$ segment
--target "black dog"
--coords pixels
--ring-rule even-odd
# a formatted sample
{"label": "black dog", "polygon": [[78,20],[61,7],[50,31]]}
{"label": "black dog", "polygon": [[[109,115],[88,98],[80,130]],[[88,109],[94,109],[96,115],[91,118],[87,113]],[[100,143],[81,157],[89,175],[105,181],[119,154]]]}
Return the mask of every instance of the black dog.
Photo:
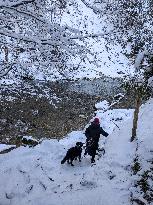
{"label": "black dog", "polygon": [[72,162],[73,162],[73,160],[78,158],[81,163],[81,156],[83,143],[81,142],[77,142],[75,147],[70,148],[67,152],[66,155],[61,162],[61,164],[63,164],[67,161],[70,165],[71,163],[71,166],[74,166]]}

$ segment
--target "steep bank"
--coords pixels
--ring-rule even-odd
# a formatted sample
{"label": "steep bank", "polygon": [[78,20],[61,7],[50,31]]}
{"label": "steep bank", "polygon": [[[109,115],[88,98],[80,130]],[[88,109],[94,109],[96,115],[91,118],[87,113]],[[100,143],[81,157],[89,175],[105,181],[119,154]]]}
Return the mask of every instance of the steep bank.
{"label": "steep bank", "polygon": [[[76,160],[74,168],[67,164],[61,165],[60,162],[65,154],[67,149],[74,145],[78,141],[85,142],[85,136],[83,130],[70,133],[67,137],[59,141],[54,139],[49,140],[45,140],[39,145],[33,148],[21,147],[6,154],[0,155],[1,176],[0,185],[0,204],[7,205],[25,204],[34,205],[36,204],[41,205],[60,204],[65,205],[69,204],[78,205],[100,205],[104,204],[113,205],[128,205],[132,204],[137,205],[153,204],[152,193],[152,135],[153,129],[152,124],[153,108],[153,101],[152,99],[140,108],[138,133],[136,141],[130,142],[131,135],[133,110],[116,109],[105,112],[102,110],[96,111],[96,115],[100,118],[101,125],[109,134],[108,138],[101,137],[100,142],[100,147],[104,147],[106,152],[104,156],[100,155],[96,156],[96,163],[91,165],[90,160],[90,156],[83,157],[81,164]],[[135,158],[139,164],[139,169],[134,169]]]}
{"label": "steep bank", "polygon": [[73,130],[79,129],[85,125],[87,121],[90,117],[94,110],[93,106],[97,100],[96,96],[92,96],[88,94],[83,94],[67,90],[66,84],[55,82],[42,83],[40,82],[35,83],[31,82],[25,82],[18,84],[12,84],[5,86],[1,86],[1,107],[0,112],[1,116],[0,119],[1,123],[0,128],[1,137],[0,141],[5,142],[6,138],[10,138],[13,137],[13,139],[20,135],[32,135],[33,137],[40,138],[44,137],[49,138],[61,137]]}
{"label": "steep bank", "polygon": [[[129,141],[131,124],[132,110],[111,110],[103,114],[102,110],[98,110],[97,115],[100,119],[102,127],[110,133],[108,138],[101,137],[100,142],[100,147],[104,146],[106,153],[104,156],[100,155],[96,156],[96,163],[91,166],[90,156],[82,157],[82,162],[74,161],[74,168],[66,164],[61,165],[60,162],[65,154],[67,149],[74,145],[78,141],[85,142],[85,135],[83,134],[84,130],[71,132],[67,137],[59,141],[57,140],[45,140],[39,145],[33,148],[21,147],[4,155],[0,155],[1,174],[0,187],[0,203],[7,205],[9,204],[14,205],[19,203],[23,205],[27,204],[32,205],[36,204],[41,205],[45,203],[45,205],[50,205],[59,204],[64,205],[68,204],[79,205],[91,205],[95,204],[122,205],[124,204],[129,205],[130,196],[129,187],[131,183],[130,178],[131,173],[129,168],[133,158],[134,147]],[[125,126],[124,121],[126,124],[126,130],[122,130]],[[113,120],[118,126],[118,127],[112,122]],[[6,179],[7,181],[6,186],[4,186]],[[131,122],[127,123],[129,119]]]}
{"label": "steep bank", "polygon": [[[105,99],[110,102],[112,102],[114,95],[124,91],[120,86],[122,82],[120,79],[116,79],[103,77],[104,78],[89,80],[86,79],[78,81],[58,81],[54,82],[40,81],[21,81],[17,83],[9,81],[4,81],[1,85],[1,104],[0,115],[1,113],[0,122],[0,131],[1,135],[0,140],[3,144],[11,139],[11,143],[16,143],[16,138],[19,136],[30,135],[37,139],[44,138],[60,138],[75,130],[82,129],[92,116],[95,109],[94,104]],[[129,108],[133,107],[133,97],[131,93],[125,97],[121,102],[113,107],[117,108]]]}

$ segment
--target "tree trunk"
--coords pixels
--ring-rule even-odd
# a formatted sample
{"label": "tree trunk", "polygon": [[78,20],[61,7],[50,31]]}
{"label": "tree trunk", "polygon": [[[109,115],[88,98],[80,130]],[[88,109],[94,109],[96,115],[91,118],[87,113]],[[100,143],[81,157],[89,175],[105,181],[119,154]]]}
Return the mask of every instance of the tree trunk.
{"label": "tree trunk", "polygon": [[141,98],[138,94],[136,101],[136,107],[134,113],[133,124],[132,133],[131,142],[135,139],[136,135],[137,128],[138,118],[139,110],[141,102]]}
{"label": "tree trunk", "polygon": [[8,47],[5,46],[4,48],[5,58],[4,62],[7,63],[8,63]]}

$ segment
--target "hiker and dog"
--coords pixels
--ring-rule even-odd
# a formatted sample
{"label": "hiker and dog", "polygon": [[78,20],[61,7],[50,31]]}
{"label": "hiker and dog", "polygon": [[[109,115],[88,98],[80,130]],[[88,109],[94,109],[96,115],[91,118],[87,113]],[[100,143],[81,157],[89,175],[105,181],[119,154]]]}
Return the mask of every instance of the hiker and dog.
{"label": "hiker and dog", "polygon": [[[86,141],[85,151],[84,156],[88,155],[87,154],[91,156],[91,163],[94,163],[95,161],[95,157],[99,148],[99,142],[100,136],[101,134],[106,137],[108,136],[108,133],[103,130],[101,126],[100,128],[100,123],[99,118],[96,117],[86,129],[85,131]],[[73,164],[73,160],[78,158],[79,160],[80,161],[81,161],[81,157],[83,144],[82,142],[77,142],[75,146],[75,147],[70,148],[67,152],[66,155],[61,162],[61,164],[63,164],[67,161],[71,166],[75,166]]]}

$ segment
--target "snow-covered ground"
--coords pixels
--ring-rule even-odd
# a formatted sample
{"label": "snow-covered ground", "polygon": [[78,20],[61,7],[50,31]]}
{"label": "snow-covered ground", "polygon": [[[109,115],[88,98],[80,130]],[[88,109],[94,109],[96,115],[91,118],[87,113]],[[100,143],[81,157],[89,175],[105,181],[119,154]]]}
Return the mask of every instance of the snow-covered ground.
{"label": "snow-covered ground", "polygon": [[0,144],[0,152],[1,152],[8,149],[15,147],[17,146],[13,145],[10,145],[4,144]]}
{"label": "snow-covered ground", "polygon": [[147,200],[149,201],[151,205],[153,205],[153,126],[152,122],[153,116],[153,99],[152,99],[145,104],[147,105],[143,105],[139,115],[140,119],[139,120],[138,125],[137,142],[136,140],[137,145],[137,149],[135,154],[135,158],[139,164],[140,167],[136,175],[133,176],[133,187],[136,187],[131,189],[131,193],[132,193],[134,199],[140,199],[146,205],[147,203],[148,205]]}
{"label": "snow-covered ground", "polygon": [[[85,142],[84,130],[80,131],[74,131],[60,141],[54,140],[45,140],[39,145],[33,148],[21,147],[6,154],[0,156],[0,176],[0,204],[5,205],[36,205],[53,205],[57,204],[62,205],[117,205],[127,205],[131,204],[130,200],[131,192],[136,192],[134,185],[134,179],[131,173],[131,165],[135,157],[136,149],[136,142],[130,143],[132,123],[133,110],[125,110],[119,109],[104,111],[103,105],[108,106],[107,102],[101,104],[101,110],[98,110],[96,114],[100,119],[101,125],[109,134],[108,138],[101,137],[100,142],[100,146],[105,148],[106,153],[102,156],[96,156],[96,163],[91,165],[89,156],[83,157],[81,162],[75,161],[73,167],[67,164],[61,165],[60,162],[65,154],[67,149],[74,145],[78,141]],[[147,150],[152,149],[152,145],[150,141],[153,130],[151,125],[153,113],[153,98],[145,105],[143,105],[140,114],[138,136],[142,138],[143,144],[141,147],[139,155],[143,154],[143,158],[142,162],[148,158],[148,154]]]}

